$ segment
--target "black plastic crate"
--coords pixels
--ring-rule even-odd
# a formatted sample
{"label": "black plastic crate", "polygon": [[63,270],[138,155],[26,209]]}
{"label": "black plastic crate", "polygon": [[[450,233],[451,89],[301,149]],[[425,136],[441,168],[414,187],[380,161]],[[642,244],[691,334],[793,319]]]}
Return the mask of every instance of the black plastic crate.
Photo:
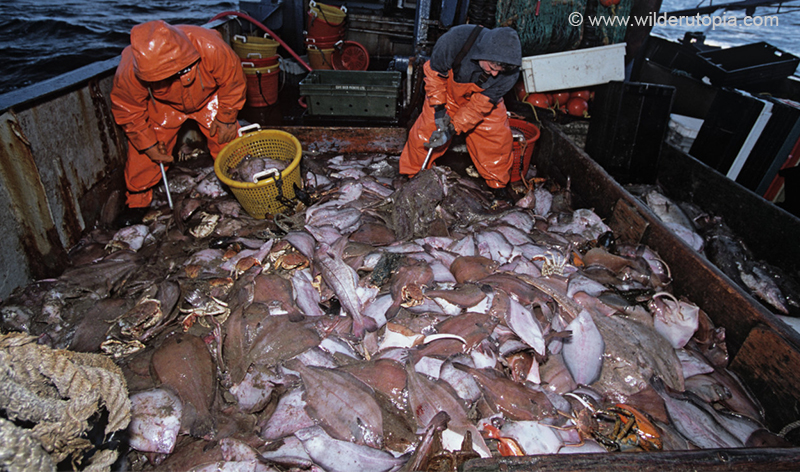
{"label": "black plastic crate", "polygon": [[715,86],[741,86],[784,79],[793,74],[800,63],[800,58],[777,48],[765,42],[760,42],[747,45],[697,53],[697,57],[705,62],[705,73]]}
{"label": "black plastic crate", "polygon": [[672,108],[672,113],[703,119],[707,114],[714,100],[718,88],[686,74],[677,74],[667,67],[650,60],[645,60],[640,69],[638,76],[634,77],[634,81],[672,86],[676,89],[674,102]]}
{"label": "black plastic crate", "polygon": [[734,163],[764,108],[764,104],[759,100],[751,96],[732,89],[720,89],[717,93],[714,100],[691,148],[689,154],[710,167],[726,175]]}
{"label": "black plastic crate", "polygon": [[800,135],[800,105],[791,102],[787,103],[781,100],[770,97],[762,97],[772,103],[771,117],[754,146],[735,181],[760,195],[764,195],[780,169],[784,165]]}
{"label": "black plastic crate", "polygon": [[708,67],[705,60],[698,57],[698,52],[711,52],[721,48],[705,45],[703,34],[695,34],[687,33],[681,42],[676,42],[650,35],[646,43],[645,58],[652,63],[658,64],[672,71],[682,71],[695,78],[702,79],[706,73]]}
{"label": "black plastic crate", "polygon": [[646,83],[613,81],[596,88],[589,128],[585,146],[585,151],[620,183],[655,183],[657,175],[659,158],[668,127],[675,88],[671,86]]}

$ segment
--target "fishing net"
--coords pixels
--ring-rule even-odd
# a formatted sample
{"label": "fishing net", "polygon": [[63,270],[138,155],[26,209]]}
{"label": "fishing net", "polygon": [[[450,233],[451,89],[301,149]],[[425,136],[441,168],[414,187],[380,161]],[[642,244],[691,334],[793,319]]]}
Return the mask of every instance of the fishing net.
{"label": "fishing net", "polygon": [[[605,7],[598,3],[590,5],[588,0],[533,0],[529,2],[520,2],[512,0],[497,0],[496,25],[514,27],[519,34],[523,57],[542,54],[572,50],[579,46],[588,47],[614,44],[624,41],[627,26],[625,22],[620,20],[630,14],[633,0],[623,0],[617,5]],[[597,26],[592,29],[590,38],[583,38],[590,27],[588,16],[597,18]],[[569,22],[575,20],[577,12],[584,22],[576,26]],[[589,43],[580,44],[584,39],[588,39]]]}
{"label": "fishing net", "polygon": [[[599,4],[597,6],[597,10],[595,14],[598,18],[604,17],[608,19],[597,26],[597,43],[591,46],[600,46],[614,44],[624,42],[627,29],[627,25],[621,24],[620,19],[629,18],[634,0],[622,0],[618,5],[614,5],[610,7],[605,7]],[[612,21],[615,17],[618,21]]]}
{"label": "fishing net", "polygon": [[548,0],[521,2],[510,0],[498,0],[496,16],[498,26],[509,26],[515,28],[519,35],[522,48],[522,57],[526,56],[570,50],[578,46],[582,37],[582,27],[572,26],[569,22],[569,15],[574,12],[585,13],[587,0]]}
{"label": "fishing net", "polygon": [[74,466],[86,465],[86,470],[109,470],[117,457],[117,451],[108,449],[95,451],[89,464],[81,464],[85,453],[91,450],[93,445],[85,435],[91,428],[90,419],[99,417],[102,410],[107,410],[108,420],[104,430],[105,437],[126,428],[130,420],[130,403],[125,379],[120,370],[109,358],[101,355],[53,349],[37,343],[37,338],[23,333],[11,333],[0,336],[0,410],[4,411],[4,418],[0,418],[0,470],[55,470],[60,462],[70,458]]}

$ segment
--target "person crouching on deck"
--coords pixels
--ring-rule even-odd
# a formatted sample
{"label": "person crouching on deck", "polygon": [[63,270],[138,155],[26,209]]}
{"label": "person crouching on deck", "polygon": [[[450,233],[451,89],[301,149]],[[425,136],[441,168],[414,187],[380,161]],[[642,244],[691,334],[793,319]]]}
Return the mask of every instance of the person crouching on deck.
{"label": "person crouching on deck", "polygon": [[507,189],[513,158],[512,147],[513,139],[503,98],[518,80],[521,63],[521,46],[517,31],[508,27],[489,29],[474,25],[461,25],[452,28],[437,40],[430,59],[424,66],[426,98],[420,114],[409,133],[409,137],[400,158],[400,173],[412,177],[421,170],[429,149],[433,149],[427,168],[446,151],[454,134],[466,134],[467,149],[474,165],[498,199],[509,200],[510,195]]}
{"label": "person crouching on deck", "polygon": [[180,127],[188,119],[196,120],[201,131],[208,139],[209,152],[215,159],[224,144],[236,138],[238,129],[237,115],[244,105],[246,97],[246,82],[240,59],[217,31],[190,25],[170,25],[158,19],[135,26],[131,31],[131,44],[123,50],[111,91],[112,110],[116,123],[122,127],[128,139],[128,152],[124,175],[127,187],[126,200],[127,209],[123,214],[124,224],[132,224],[141,219],[152,200],[152,188],[161,181],[160,163],[167,164],[173,161],[172,153]]}

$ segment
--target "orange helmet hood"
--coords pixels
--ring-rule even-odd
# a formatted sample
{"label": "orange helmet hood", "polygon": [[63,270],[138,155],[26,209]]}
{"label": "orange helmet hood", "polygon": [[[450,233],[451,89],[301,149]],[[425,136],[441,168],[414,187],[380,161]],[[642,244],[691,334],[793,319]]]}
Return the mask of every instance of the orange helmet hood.
{"label": "orange helmet hood", "polygon": [[133,53],[134,71],[136,77],[143,81],[154,82],[168,78],[200,59],[200,55],[187,35],[180,28],[172,26],[161,20],[157,20],[144,23],[133,27],[131,31],[131,48]]}

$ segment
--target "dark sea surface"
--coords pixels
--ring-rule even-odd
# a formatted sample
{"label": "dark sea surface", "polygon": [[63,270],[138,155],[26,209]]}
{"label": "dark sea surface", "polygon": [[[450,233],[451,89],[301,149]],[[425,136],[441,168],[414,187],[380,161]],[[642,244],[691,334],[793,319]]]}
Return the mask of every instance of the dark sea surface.
{"label": "dark sea surface", "polygon": [[[204,24],[219,12],[238,9],[238,0],[228,2],[215,0],[0,0],[0,94],[37,83],[94,62],[115,57],[129,42],[129,31],[134,25],[151,20],[162,19],[172,24]],[[800,10],[778,15],[779,27],[744,27],[700,28],[706,33],[707,43],[727,47],[761,41],[765,41],[787,52],[800,56]],[[661,11],[670,11],[709,4],[709,0],[664,0]],[[656,27],[653,32],[672,40],[682,38],[687,27]],[[755,15],[773,14],[774,9],[758,8]],[[725,13],[720,11],[714,14],[744,17],[743,11]],[[794,1],[789,4],[800,6],[800,2]],[[784,10],[793,10],[785,5]]]}
{"label": "dark sea surface", "polygon": [[238,0],[230,2],[213,0],[0,0],[0,94],[31,85],[100,60],[110,59],[118,55],[129,42],[129,30],[137,24],[161,18],[171,24],[204,24],[220,12],[238,9]]}
{"label": "dark sea surface", "polygon": [[[760,7],[755,10],[751,23],[764,23],[771,21],[778,26],[759,25],[745,25],[744,18],[746,14],[744,10],[732,11],[716,10],[706,22],[707,26],[701,24],[697,27],[690,28],[678,26],[655,26],[652,32],[658,35],[674,41],[682,39],[686,31],[702,31],[706,37],[706,43],[714,46],[731,47],[764,41],[783,51],[800,57],[800,1],[785,2],[777,15],[775,7]],[[666,12],[688,9],[698,7],[730,3],[735,0],[663,0],[661,11]],[[722,26],[713,27],[710,23],[714,18],[726,24]],[[736,19],[736,25],[728,24],[731,18]],[[767,16],[774,16],[775,20],[767,20]]]}

